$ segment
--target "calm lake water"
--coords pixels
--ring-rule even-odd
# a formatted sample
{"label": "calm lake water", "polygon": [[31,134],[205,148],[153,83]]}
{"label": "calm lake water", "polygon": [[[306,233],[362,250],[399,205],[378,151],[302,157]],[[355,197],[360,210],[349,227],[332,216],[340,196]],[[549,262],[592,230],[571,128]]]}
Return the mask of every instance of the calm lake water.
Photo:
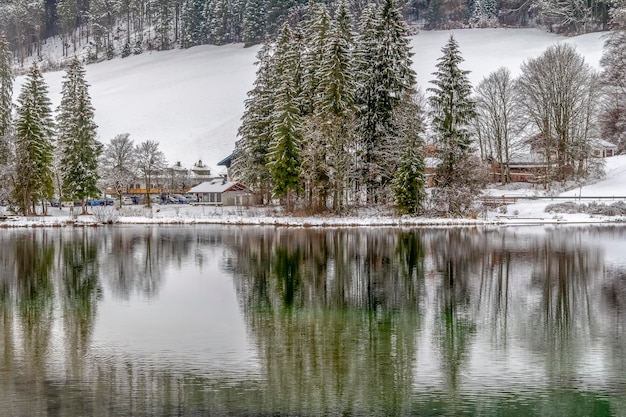
{"label": "calm lake water", "polygon": [[243,227],[127,227],[0,230],[0,416],[124,416],[319,415],[518,416],[626,416],[626,227],[570,227],[387,229],[310,229]]}

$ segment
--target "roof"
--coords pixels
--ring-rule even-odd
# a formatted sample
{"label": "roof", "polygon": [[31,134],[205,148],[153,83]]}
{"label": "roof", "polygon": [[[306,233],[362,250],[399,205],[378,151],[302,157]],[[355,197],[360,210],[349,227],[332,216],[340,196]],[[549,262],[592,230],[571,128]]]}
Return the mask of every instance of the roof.
{"label": "roof", "polygon": [[223,166],[230,167],[231,163],[236,151],[234,151],[234,152],[227,156],[216,164],[219,166]]}
{"label": "roof", "polygon": [[193,193],[221,193],[233,191],[247,191],[246,187],[240,183],[231,181],[225,182],[221,179],[216,180],[204,182],[196,186],[191,188],[188,192]]}
{"label": "roof", "polygon": [[591,143],[596,146],[609,149],[613,149],[617,150],[618,146],[610,142],[603,139],[597,138],[592,138],[594,139],[590,139]]}

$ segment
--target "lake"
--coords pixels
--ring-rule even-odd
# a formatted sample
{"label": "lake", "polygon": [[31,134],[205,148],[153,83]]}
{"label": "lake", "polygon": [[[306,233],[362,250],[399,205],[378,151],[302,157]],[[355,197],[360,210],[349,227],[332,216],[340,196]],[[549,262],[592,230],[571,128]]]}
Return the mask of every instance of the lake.
{"label": "lake", "polygon": [[206,226],[113,226],[93,228],[4,229],[0,231],[0,416],[372,416],[626,416],[626,226],[483,227],[475,228],[356,228],[334,229]]}

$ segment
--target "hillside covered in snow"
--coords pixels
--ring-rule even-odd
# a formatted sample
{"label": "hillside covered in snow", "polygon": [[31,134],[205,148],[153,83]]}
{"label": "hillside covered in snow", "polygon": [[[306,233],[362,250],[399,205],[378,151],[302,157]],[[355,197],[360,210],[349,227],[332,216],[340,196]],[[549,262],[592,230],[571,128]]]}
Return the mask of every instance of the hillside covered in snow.
{"label": "hillside covered in snow", "polygon": [[[213,167],[233,150],[247,92],[251,89],[255,78],[257,47],[243,48],[241,44],[220,46],[202,46],[158,52],[149,52],[89,65],[86,69],[101,142],[106,143],[117,134],[126,133],[137,143],[147,140],[157,140],[171,165],[179,160],[185,166],[190,166],[199,159]],[[572,43],[593,67],[598,67],[603,45],[603,33],[594,33],[571,38],[567,38],[535,29],[465,29],[449,31],[422,31],[412,37],[413,63],[420,89],[426,90],[443,46],[451,34],[458,40],[464,60],[462,68],[471,71],[469,78],[474,86],[485,76],[503,66],[509,68],[514,76],[518,75],[520,65],[527,59],[539,56],[549,45],[559,42]],[[45,73],[51,99],[55,107],[59,104],[63,71]],[[54,59],[56,42],[51,41],[41,55],[46,59]],[[18,96],[24,77],[17,77],[14,89],[14,97]]]}

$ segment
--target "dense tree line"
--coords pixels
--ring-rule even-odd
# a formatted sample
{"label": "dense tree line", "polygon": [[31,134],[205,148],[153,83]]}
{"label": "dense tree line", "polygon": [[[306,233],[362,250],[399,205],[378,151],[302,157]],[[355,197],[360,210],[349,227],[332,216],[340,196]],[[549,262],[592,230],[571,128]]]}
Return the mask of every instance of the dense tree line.
{"label": "dense tree line", "polygon": [[[91,61],[140,53],[146,49],[169,49],[176,46],[187,47],[203,44],[221,44],[239,42],[249,45],[261,43],[266,39],[276,39],[284,23],[294,25],[305,19],[314,2],[322,4],[334,15],[342,2],[334,0],[1,0],[0,5],[0,30],[8,39],[11,51],[21,63],[27,57],[40,52],[41,44],[52,36],[61,37],[65,56],[69,57],[86,48]],[[470,27],[528,26],[539,25],[557,33],[575,34],[608,29],[609,12],[613,6],[612,0],[599,1],[513,0],[398,0],[397,7],[405,21],[417,28],[436,29]],[[374,0],[346,0],[346,9],[359,20]]]}
{"label": "dense tree line", "polygon": [[[48,88],[37,64],[33,63],[29,70],[17,100],[14,121],[11,116],[14,107],[10,99],[5,100],[0,107],[3,121],[2,142],[1,178],[3,193],[3,199],[13,201],[19,212],[25,215],[35,214],[37,204],[58,195],[68,200],[85,200],[100,194],[96,184],[99,178],[97,171],[98,161],[102,146],[98,141],[93,109],[85,80],[85,71],[79,60],[74,58],[68,67],[62,86],[62,98],[55,117],[48,94]],[[0,83],[7,99],[11,97],[13,78],[8,61],[4,59],[0,63]],[[8,56],[8,46],[6,41],[0,37],[0,56]],[[43,212],[46,213],[46,205],[42,204]]]}
{"label": "dense tree line", "polygon": [[[114,189],[119,196],[140,178],[147,184],[151,184],[154,175],[161,174],[166,167],[165,155],[159,150],[159,144],[149,140],[135,145],[128,134],[118,135],[105,146],[98,141],[93,108],[85,79],[85,70],[81,61],[74,57],[67,68],[62,84],[61,101],[56,111],[52,109],[47,87],[37,63],[33,63],[26,76],[26,80],[14,106],[11,100],[13,78],[10,63],[5,57],[9,55],[7,41],[0,37],[0,90],[8,99],[0,102],[0,199],[11,202],[19,214],[33,215],[38,212],[36,206],[41,204],[43,215],[47,212],[47,201],[55,197],[65,201],[80,201],[85,214],[87,199],[101,197],[103,189]],[[177,178],[175,167],[170,170],[171,188],[180,188],[184,178]],[[10,115],[15,110],[15,121]]]}
{"label": "dense tree line", "polygon": [[[457,43],[453,36],[444,47],[425,100],[420,93],[410,66],[412,53],[406,41],[408,30],[392,0],[366,9],[357,23],[358,33],[352,33],[348,8],[340,6],[333,16],[323,4],[312,6],[298,25],[285,24],[276,42],[266,42],[259,52],[257,77],[246,104],[235,152],[234,168],[244,182],[260,194],[266,203],[277,197],[290,209],[298,205],[313,211],[341,212],[345,208],[367,203],[392,204],[402,213],[462,214],[476,210],[475,198],[489,179],[489,162],[494,174],[490,179],[510,182],[509,166],[515,154],[531,149],[532,162],[544,171],[535,173],[535,179],[548,189],[554,181],[583,180],[602,170],[598,159],[591,157],[595,139],[602,137],[601,129],[610,129],[622,139],[624,130],[623,32],[616,29],[608,39],[603,62],[605,68],[604,83],[599,75],[570,44],[555,44],[539,56],[523,63],[520,76],[514,79],[506,68],[499,68],[484,78],[474,90],[461,66],[463,59]],[[433,187],[426,193],[427,180]]]}
{"label": "dense tree line", "polygon": [[379,7],[370,7],[361,15],[359,35],[353,33],[351,15],[344,2],[333,18],[324,4],[312,5],[307,14],[307,18],[293,28],[288,24],[284,25],[276,42],[268,43],[259,51],[257,79],[247,101],[235,153],[234,168],[244,181],[260,193],[266,202],[278,197],[291,209],[298,200],[311,210],[340,212],[348,205],[358,202],[386,203],[393,197],[414,188],[411,198],[400,198],[406,211],[412,213],[419,211],[423,196],[424,178],[422,154],[413,151],[421,145],[421,125],[422,104],[417,99],[415,75],[412,69],[407,27],[393,1],[387,0]]}

